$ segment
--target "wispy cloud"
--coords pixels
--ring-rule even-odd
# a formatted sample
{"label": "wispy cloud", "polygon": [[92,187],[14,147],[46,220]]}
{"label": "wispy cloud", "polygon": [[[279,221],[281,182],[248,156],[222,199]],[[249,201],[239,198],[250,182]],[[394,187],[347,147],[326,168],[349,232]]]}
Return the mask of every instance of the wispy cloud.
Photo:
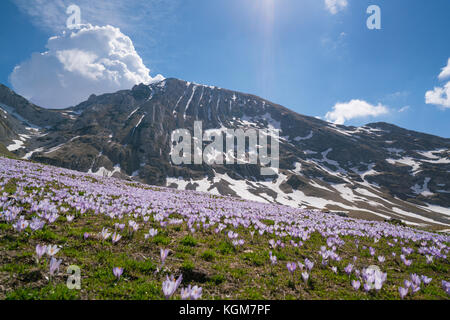
{"label": "wispy cloud", "polygon": [[157,27],[157,25],[168,19],[173,12],[179,0],[151,0],[147,1],[131,0],[126,1],[122,0],[95,1],[89,0],[13,0],[20,10],[31,17],[32,21],[36,26],[57,33],[65,28],[68,16],[66,13],[67,8],[72,4],[76,4],[81,8],[82,18],[82,23],[88,23],[99,26],[110,25],[121,28],[126,31],[130,28],[136,29],[140,28],[146,30]]}
{"label": "wispy cloud", "polygon": [[408,111],[410,108],[410,106],[405,106],[401,108],[397,111],[400,113],[402,113]]}
{"label": "wispy cloud", "polygon": [[344,32],[342,32],[337,35],[331,35],[333,36],[326,35],[321,38],[320,41],[325,53],[333,57],[337,58],[341,58],[347,51],[347,43],[346,39],[348,35]]}
{"label": "wispy cloud", "polygon": [[334,15],[346,8],[348,5],[348,1],[346,0],[325,0],[325,7],[330,13]]}
{"label": "wispy cloud", "polygon": [[180,3],[180,0],[113,0],[104,1],[82,0],[12,0],[22,12],[29,16],[34,25],[52,34],[58,34],[66,28],[66,23],[68,16],[66,13],[67,8],[72,4],[78,5],[81,10],[81,22],[85,24],[89,23],[95,26],[104,26],[109,25],[120,28],[121,31],[132,37],[136,47],[149,48],[159,45],[156,41],[158,35],[161,39],[163,34],[167,31],[167,27],[176,22],[176,9]]}

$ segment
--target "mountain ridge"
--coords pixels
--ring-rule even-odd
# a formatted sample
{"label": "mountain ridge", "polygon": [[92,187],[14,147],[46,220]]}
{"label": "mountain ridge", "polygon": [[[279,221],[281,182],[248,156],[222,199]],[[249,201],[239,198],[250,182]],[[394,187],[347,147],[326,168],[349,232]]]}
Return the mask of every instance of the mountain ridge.
{"label": "mountain ridge", "polygon": [[[12,114],[8,124],[13,134],[0,136],[0,141],[19,157],[80,171],[184,189],[190,189],[224,195],[238,196],[245,199],[333,211],[352,216],[373,219],[397,218],[412,224],[443,228],[450,227],[450,187],[447,182],[450,178],[450,139],[413,131],[383,122],[370,123],[360,127],[335,125],[313,117],[301,115],[285,107],[250,94],[170,78],[151,85],[138,84],[131,89],[100,95],[91,95],[89,99],[75,106],[61,110],[42,111],[41,126],[31,134]],[[222,130],[219,128],[279,130],[280,156],[280,174],[270,178],[259,176],[259,165],[220,165],[174,166],[170,160],[170,132],[179,128],[192,129],[195,120],[203,121],[204,130]],[[27,102],[15,99],[5,99],[4,88],[0,92],[0,104],[21,103],[25,105],[8,107],[26,111]],[[0,127],[5,121],[0,118]]]}

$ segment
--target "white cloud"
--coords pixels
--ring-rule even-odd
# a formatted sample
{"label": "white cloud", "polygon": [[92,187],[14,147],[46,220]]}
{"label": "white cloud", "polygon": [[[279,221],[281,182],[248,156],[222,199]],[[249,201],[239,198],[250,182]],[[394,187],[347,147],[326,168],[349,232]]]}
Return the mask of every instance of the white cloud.
{"label": "white cloud", "polygon": [[[425,95],[425,100],[426,104],[430,104],[438,106],[444,108],[450,108],[450,80],[442,87],[436,87],[432,90],[427,91]],[[444,67],[438,77],[441,80],[443,80],[450,77],[450,57],[446,67]]]}
{"label": "white cloud", "polygon": [[445,87],[435,87],[434,90],[427,91],[425,96],[426,102],[427,104],[431,104],[442,107],[446,108],[450,108],[450,81],[443,86]]}
{"label": "white cloud", "polygon": [[438,77],[439,77],[440,80],[443,80],[450,77],[450,57],[448,60],[447,66],[443,68],[441,73],[440,73]]}
{"label": "white cloud", "polygon": [[348,1],[346,0],[325,0],[325,6],[328,11],[332,14],[334,15],[346,8],[348,4]]}
{"label": "white cloud", "polygon": [[150,71],[144,64],[141,58],[136,51],[130,38],[122,33],[120,29],[110,26],[101,27],[89,25],[84,25],[81,29],[70,32],[64,32],[59,36],[51,37],[46,44],[48,51],[41,53],[33,53],[30,59],[17,66],[9,77],[14,90],[38,105],[49,108],[63,108],[75,105],[85,100],[92,94],[100,94],[108,92],[113,92],[123,89],[129,89],[134,85],[140,83],[150,83],[164,78],[160,75],[154,78],[150,77]]}
{"label": "white cloud", "polygon": [[347,121],[352,119],[373,116],[377,116],[389,113],[388,112],[388,108],[380,104],[376,106],[372,105],[365,101],[356,99],[346,103],[337,103],[332,109],[332,110],[325,115],[325,119],[330,122],[341,125]]}

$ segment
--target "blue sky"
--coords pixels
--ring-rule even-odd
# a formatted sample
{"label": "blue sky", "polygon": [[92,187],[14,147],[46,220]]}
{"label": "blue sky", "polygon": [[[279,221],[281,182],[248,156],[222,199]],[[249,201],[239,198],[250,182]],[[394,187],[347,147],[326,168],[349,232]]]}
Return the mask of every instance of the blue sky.
{"label": "blue sky", "polygon": [[[90,23],[97,26],[113,25],[132,40],[138,56],[150,71],[151,77],[161,74],[166,78],[171,77],[256,94],[305,115],[325,117],[339,102],[344,111],[353,108],[384,108],[373,116],[350,115],[345,120],[345,125],[361,125],[372,122],[385,121],[414,130],[450,138],[450,106],[426,104],[425,93],[436,88],[443,88],[449,81],[449,77],[437,78],[450,59],[450,0],[425,0],[337,0],[336,10],[326,6],[325,0],[217,0],[99,1],[94,5],[89,1],[45,1],[9,0],[0,3],[0,34],[3,44],[0,54],[0,82],[27,94],[30,84],[21,74],[13,85],[11,77],[14,67],[30,59],[33,53],[47,51],[50,37],[57,35],[64,29],[67,16],[63,10],[66,4],[74,3],[80,6],[82,23]],[[366,27],[367,7],[373,3],[381,8],[381,30],[370,30]],[[141,74],[133,79],[142,79]],[[124,87],[130,82],[121,82]]]}

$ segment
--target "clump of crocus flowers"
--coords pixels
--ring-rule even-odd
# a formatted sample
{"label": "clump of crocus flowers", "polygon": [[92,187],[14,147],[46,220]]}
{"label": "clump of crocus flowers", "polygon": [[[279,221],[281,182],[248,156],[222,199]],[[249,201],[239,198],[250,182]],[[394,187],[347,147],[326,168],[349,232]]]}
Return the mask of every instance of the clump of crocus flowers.
{"label": "clump of crocus flowers", "polygon": [[181,289],[181,293],[180,295],[182,300],[197,300],[201,298],[202,294],[202,288],[197,286],[191,287],[191,285],[190,284],[187,288],[183,288]]}
{"label": "clump of crocus flowers", "polygon": [[59,272],[59,268],[62,261],[62,259],[57,259],[54,257],[60,250],[60,248],[56,245],[45,245],[37,244],[35,248],[36,256],[35,255],[36,262],[38,265],[42,258],[46,253],[50,257],[49,268],[49,275],[50,275],[49,279],[51,280],[53,276]]}
{"label": "clump of crocus flowers", "polygon": [[365,291],[368,292],[374,289],[377,291],[381,290],[382,287],[387,278],[387,273],[382,273],[379,269],[375,268],[369,268],[371,267],[362,270],[362,279],[365,281],[364,288]]}

